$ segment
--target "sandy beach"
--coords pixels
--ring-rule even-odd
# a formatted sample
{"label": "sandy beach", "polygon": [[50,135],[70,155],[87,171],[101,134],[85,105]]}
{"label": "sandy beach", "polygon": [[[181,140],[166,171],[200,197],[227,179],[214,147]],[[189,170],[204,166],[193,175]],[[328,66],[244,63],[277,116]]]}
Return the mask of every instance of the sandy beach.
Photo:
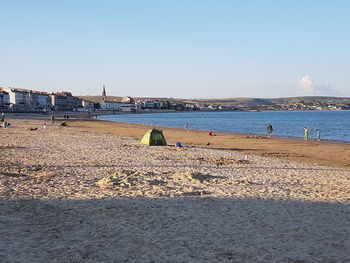
{"label": "sandy beach", "polygon": [[[219,133],[211,137],[205,132],[176,129],[162,129],[170,146],[160,147],[141,146],[138,141],[149,127],[74,118],[68,122],[68,127],[59,127],[61,119],[43,129],[46,117],[34,119],[10,118],[13,128],[0,128],[1,165],[0,170],[0,262],[350,262],[350,144],[281,139],[275,138],[270,140],[260,136],[225,134]],[[185,147],[176,149],[173,145],[179,140]]]}

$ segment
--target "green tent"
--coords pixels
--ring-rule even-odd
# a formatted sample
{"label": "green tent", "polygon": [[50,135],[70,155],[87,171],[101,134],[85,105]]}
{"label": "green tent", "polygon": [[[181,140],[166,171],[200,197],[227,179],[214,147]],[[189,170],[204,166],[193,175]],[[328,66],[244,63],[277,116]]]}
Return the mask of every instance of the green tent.
{"label": "green tent", "polygon": [[140,144],[152,146],[166,146],[167,144],[166,140],[161,130],[153,129],[151,129],[147,131],[143,137],[140,142]]}

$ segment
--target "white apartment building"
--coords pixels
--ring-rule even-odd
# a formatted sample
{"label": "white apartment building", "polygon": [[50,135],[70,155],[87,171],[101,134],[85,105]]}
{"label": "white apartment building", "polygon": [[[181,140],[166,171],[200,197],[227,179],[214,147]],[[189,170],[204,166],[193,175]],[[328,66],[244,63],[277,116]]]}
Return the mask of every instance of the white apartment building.
{"label": "white apartment building", "polygon": [[9,107],[14,110],[28,110],[32,111],[41,110],[50,110],[52,105],[51,103],[51,99],[48,93],[37,91],[29,90],[14,88],[4,88],[3,90],[9,94]]}
{"label": "white apartment building", "polygon": [[82,100],[82,104],[83,110],[90,111],[95,109],[95,105],[94,102],[85,100]]}
{"label": "white apartment building", "polygon": [[0,89],[0,108],[4,109],[8,108],[8,107],[10,104],[10,98],[8,92],[4,91],[1,87]]}
{"label": "white apartment building", "polygon": [[82,99],[77,97],[71,96],[73,95],[69,92],[58,92],[50,95],[51,99],[51,102],[55,109],[60,110],[73,110],[82,107]]}
{"label": "white apartment building", "polygon": [[136,110],[136,106],[135,103],[126,103],[118,101],[110,101],[106,100],[100,104],[100,108],[103,110],[110,110],[126,112],[131,112]]}

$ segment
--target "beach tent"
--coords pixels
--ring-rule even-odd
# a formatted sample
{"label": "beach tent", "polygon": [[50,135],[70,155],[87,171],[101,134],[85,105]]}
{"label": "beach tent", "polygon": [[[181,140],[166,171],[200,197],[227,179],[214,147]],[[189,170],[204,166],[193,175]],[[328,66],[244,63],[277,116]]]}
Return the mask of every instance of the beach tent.
{"label": "beach tent", "polygon": [[140,144],[152,146],[166,146],[167,144],[166,140],[161,130],[153,129],[151,129],[147,131],[143,137],[140,142]]}

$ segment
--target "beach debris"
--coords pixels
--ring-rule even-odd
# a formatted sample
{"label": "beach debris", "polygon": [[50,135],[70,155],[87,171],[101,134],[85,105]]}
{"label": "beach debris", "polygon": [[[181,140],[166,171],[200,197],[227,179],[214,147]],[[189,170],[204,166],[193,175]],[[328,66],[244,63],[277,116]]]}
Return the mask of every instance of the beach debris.
{"label": "beach debris", "polygon": [[38,130],[38,128],[29,128],[30,131],[34,131]]}
{"label": "beach debris", "polygon": [[244,159],[238,160],[237,163],[248,164],[252,163],[251,162],[251,156],[247,155],[246,156],[245,154]]}
{"label": "beach debris", "polygon": [[210,195],[214,193],[208,191],[202,190],[197,190],[199,191],[194,191],[184,192],[183,191],[182,196],[199,196]]}
{"label": "beach debris", "polygon": [[175,147],[179,147],[179,148],[183,147],[182,143],[180,142],[176,142],[175,145]]}

